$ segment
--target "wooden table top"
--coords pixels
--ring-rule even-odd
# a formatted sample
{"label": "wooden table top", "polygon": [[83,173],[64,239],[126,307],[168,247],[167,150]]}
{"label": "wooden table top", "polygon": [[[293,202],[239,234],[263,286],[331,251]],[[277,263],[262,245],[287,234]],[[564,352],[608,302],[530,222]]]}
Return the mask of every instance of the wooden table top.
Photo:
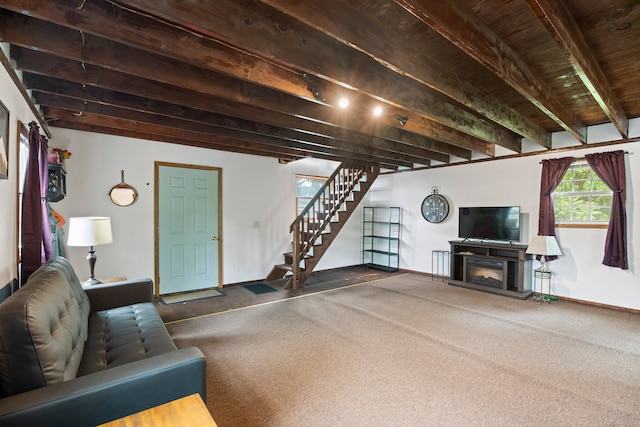
{"label": "wooden table top", "polygon": [[126,417],[103,424],[98,427],[140,427],[144,426],[165,427],[180,427],[184,426],[213,427],[218,427],[206,407],[198,393],[149,409],[130,415]]}

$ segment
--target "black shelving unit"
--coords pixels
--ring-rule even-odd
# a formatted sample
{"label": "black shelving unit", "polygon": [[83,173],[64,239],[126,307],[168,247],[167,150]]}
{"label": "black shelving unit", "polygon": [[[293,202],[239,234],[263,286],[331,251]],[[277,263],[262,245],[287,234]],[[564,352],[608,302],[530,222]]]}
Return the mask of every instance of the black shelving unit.
{"label": "black shelving unit", "polygon": [[364,207],[363,230],[363,265],[374,268],[386,271],[397,271],[399,268],[399,254],[401,223],[401,208],[397,207]]}

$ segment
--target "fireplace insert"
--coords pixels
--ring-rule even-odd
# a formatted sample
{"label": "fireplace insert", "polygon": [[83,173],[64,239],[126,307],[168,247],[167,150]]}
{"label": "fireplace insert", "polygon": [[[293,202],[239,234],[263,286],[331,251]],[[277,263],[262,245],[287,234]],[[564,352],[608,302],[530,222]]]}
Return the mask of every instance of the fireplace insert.
{"label": "fireplace insert", "polygon": [[501,261],[497,261],[476,257],[467,257],[466,282],[496,288],[505,288],[505,280],[504,263]]}

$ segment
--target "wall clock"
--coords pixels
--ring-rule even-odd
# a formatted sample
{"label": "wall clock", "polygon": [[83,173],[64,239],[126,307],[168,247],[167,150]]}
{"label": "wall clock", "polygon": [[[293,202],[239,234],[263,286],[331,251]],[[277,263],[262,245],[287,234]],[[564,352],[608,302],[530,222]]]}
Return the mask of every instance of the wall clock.
{"label": "wall clock", "polygon": [[425,198],[422,203],[421,209],[423,217],[430,223],[440,223],[448,216],[449,210],[449,203],[446,198],[438,193],[437,187],[432,187],[432,193]]}

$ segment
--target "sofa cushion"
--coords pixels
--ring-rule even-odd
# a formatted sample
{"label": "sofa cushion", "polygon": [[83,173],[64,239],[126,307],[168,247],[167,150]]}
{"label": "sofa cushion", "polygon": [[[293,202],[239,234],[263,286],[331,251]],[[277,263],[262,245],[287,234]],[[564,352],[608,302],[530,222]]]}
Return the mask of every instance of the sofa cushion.
{"label": "sofa cushion", "polygon": [[89,318],[89,337],[85,346],[84,354],[78,374],[80,376],[176,350],[176,347],[167,331],[161,318],[152,303],[141,303],[92,313]]}
{"label": "sofa cushion", "polygon": [[2,396],[7,396],[75,378],[82,358],[90,308],[86,294],[73,289],[69,284],[69,273],[60,267],[67,261],[56,260],[46,263],[31,275],[27,283],[13,295],[0,305],[0,380]]}
{"label": "sofa cushion", "polygon": [[[54,257],[45,264],[46,268],[53,268],[58,270],[64,274],[70,287],[78,302],[80,311],[82,312],[83,316],[88,317],[91,309],[90,299],[89,299],[80,282],[71,264],[66,258],[60,257]],[[83,336],[86,341],[87,335],[87,327],[88,323],[84,322]]]}

